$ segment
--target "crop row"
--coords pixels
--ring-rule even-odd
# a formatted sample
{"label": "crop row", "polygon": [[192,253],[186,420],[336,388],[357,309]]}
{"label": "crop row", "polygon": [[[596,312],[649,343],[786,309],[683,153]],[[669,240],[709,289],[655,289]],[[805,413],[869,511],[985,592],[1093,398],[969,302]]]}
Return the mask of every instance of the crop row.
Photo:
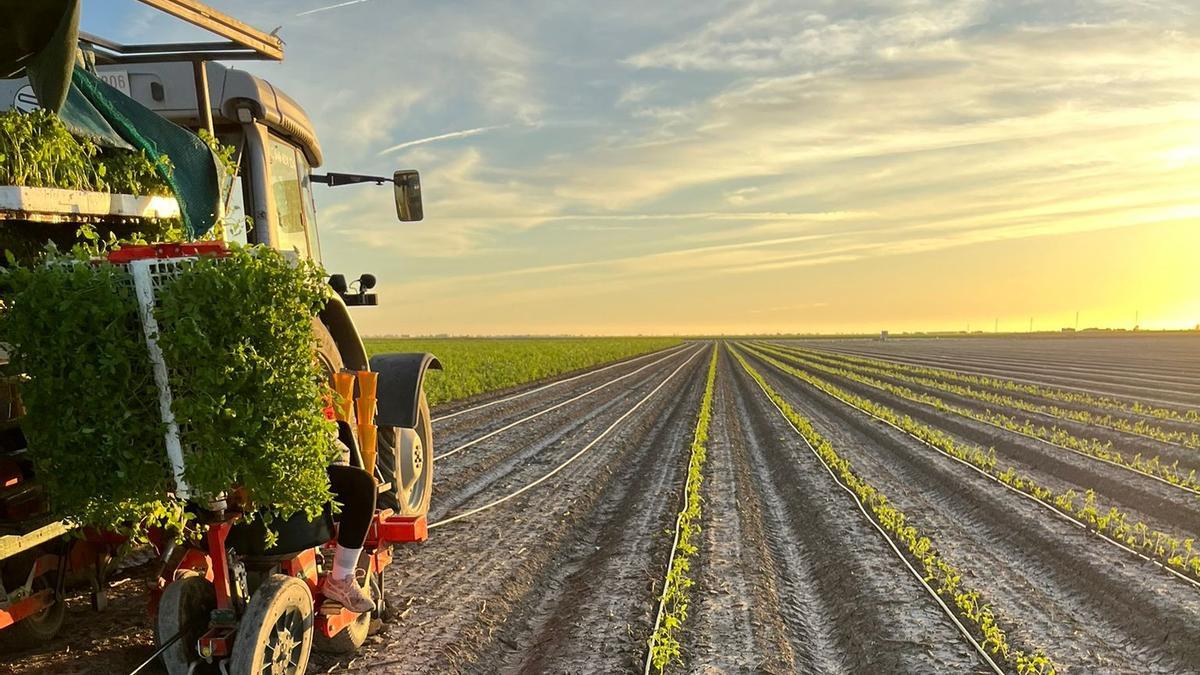
{"label": "crop row", "polygon": [[367,339],[365,344],[370,354],[390,352],[430,352],[438,356],[445,370],[441,373],[433,373],[426,379],[425,389],[431,406],[488,392],[512,387],[605,363],[671,347],[680,344],[680,339],[663,338],[621,337],[617,338],[437,338]]}
{"label": "crop row", "polygon": [[926,377],[922,371],[929,369],[890,362],[790,347],[789,351],[800,353],[813,359],[839,366],[851,365],[860,370],[894,378],[920,385],[994,404],[1057,418],[1105,428],[1162,442],[1195,449],[1200,447],[1200,433],[1166,430],[1142,419],[1134,421],[1110,413],[1098,414],[1083,410],[1033,402],[984,389],[948,382],[943,378]]}
{"label": "crop row", "polygon": [[919,422],[871,400],[846,391],[805,371],[789,366],[757,348],[747,347],[749,351],[780,371],[803,381],[850,406],[859,409],[904,431],[938,451],[974,466],[991,477],[1033,498],[1048,508],[1059,512],[1082,524],[1091,531],[1102,535],[1195,582],[1200,582],[1200,548],[1193,537],[1181,537],[1153,529],[1144,523],[1132,520],[1127,514],[1114,506],[1104,507],[1097,503],[1095,492],[1087,489],[1083,503],[1077,503],[1078,493],[1070,489],[1058,494],[1012,467],[1001,467],[992,449],[986,452],[977,446],[958,442],[944,432]]}
{"label": "crop row", "polygon": [[1113,464],[1125,469],[1160,479],[1172,485],[1194,492],[1200,489],[1196,468],[1181,469],[1177,461],[1166,463],[1156,456],[1146,460],[1140,452],[1128,457],[1113,448],[1110,442],[1080,438],[1056,426],[1048,427],[1012,417],[989,409],[979,411],[950,403],[939,397],[873,378],[862,373],[871,373],[922,386],[936,386],[932,382],[866,366],[854,366],[853,370],[828,364],[830,360],[813,356],[809,353],[780,349],[770,345],[759,345],[760,349],[823,373],[846,378],[905,399],[1013,432],[1024,435]]}
{"label": "crop row", "polygon": [[977,590],[966,587],[962,582],[963,572],[944,559],[930,538],[921,534],[915,526],[910,524],[904,512],[894,506],[886,496],[856,473],[848,460],[841,456],[827,439],[820,435],[808,420],[794,410],[787,401],[770,387],[763,378],[735,348],[732,353],[742,367],[757,383],[831,470],[870,510],[876,522],[899,540],[912,558],[921,565],[926,580],[939,596],[952,600],[957,615],[971,625],[981,638],[981,646],[1016,668],[1018,673],[1050,674],[1057,672],[1054,663],[1041,651],[1031,654],[1011,644],[1004,629],[998,624],[990,606]]}
{"label": "crop row", "polygon": [[691,577],[691,561],[699,549],[692,539],[699,534],[702,511],[701,487],[703,482],[703,470],[707,455],[708,431],[711,417],[718,352],[714,343],[705,388],[691,446],[685,487],[683,506],[677,516],[673,549],[659,602],[655,628],[649,640],[649,648],[647,673],[652,668],[661,674],[671,662],[681,658],[682,653],[678,635],[687,617],[690,594],[694,581]]}
{"label": "crop row", "polygon": [[853,357],[838,353],[840,357],[877,366],[902,367],[910,372],[966,384],[1026,394],[1067,403],[1079,404],[1102,409],[1183,423],[1200,424],[1200,410],[1193,409],[1181,410],[1165,407],[1156,407],[1139,401],[1129,402],[1112,397],[1092,394],[1086,392],[1065,390],[1037,384],[1017,382],[1001,378],[963,373],[954,370],[911,364],[900,364],[890,361],[865,357]]}

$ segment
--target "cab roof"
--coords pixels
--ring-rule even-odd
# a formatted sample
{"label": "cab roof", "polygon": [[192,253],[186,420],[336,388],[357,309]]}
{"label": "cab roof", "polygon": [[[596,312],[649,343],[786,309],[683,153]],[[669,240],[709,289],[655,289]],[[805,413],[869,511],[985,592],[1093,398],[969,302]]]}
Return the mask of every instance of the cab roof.
{"label": "cab roof", "polygon": [[[267,81],[244,71],[210,61],[206,66],[213,120],[217,127],[238,124],[238,108],[248,108],[256,120],[264,124],[274,132],[290,140],[303,150],[310,165],[315,168],[323,163],[323,156],[309,117],[296,101]],[[130,95],[143,105],[178,124],[194,128],[201,126],[192,63],[175,61],[158,63],[134,63],[98,66],[98,71],[104,73],[127,72]]]}

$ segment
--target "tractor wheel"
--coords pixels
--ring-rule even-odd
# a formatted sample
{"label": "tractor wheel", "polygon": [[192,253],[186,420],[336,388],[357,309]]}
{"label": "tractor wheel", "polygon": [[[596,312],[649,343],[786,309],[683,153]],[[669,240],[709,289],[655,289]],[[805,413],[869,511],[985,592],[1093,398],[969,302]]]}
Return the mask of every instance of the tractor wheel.
{"label": "tractor wheel", "polygon": [[[372,612],[366,612],[361,614],[351,623],[342,630],[330,638],[326,638],[318,633],[314,633],[314,647],[321,652],[341,654],[352,653],[358,650],[369,635],[373,619]],[[378,601],[378,597],[374,595],[374,585],[371,581],[373,574],[367,573],[358,585],[370,596]]]}
{"label": "tractor wheel", "polygon": [[239,623],[227,671],[232,675],[301,675],[306,671],[313,642],[314,600],[306,584],[299,579],[274,573],[253,594]]}
{"label": "tractor wheel", "polygon": [[[11,644],[25,647],[42,644],[54,638],[64,623],[66,606],[61,598],[56,598],[53,604],[22,620],[12,626],[6,638],[11,638]],[[44,573],[33,581],[32,592],[56,588],[57,573]]]}
{"label": "tractor wheel", "polygon": [[392,509],[398,515],[408,517],[425,516],[428,511],[432,492],[433,470],[433,447],[431,415],[423,390],[419,400],[418,417],[415,428],[381,427],[378,433],[378,467],[385,480],[392,483],[392,487],[378,496],[378,507]]}
{"label": "tractor wheel", "polygon": [[160,646],[182,632],[182,636],[162,653],[161,658],[168,675],[193,675],[197,673],[216,673],[216,668],[201,659],[196,649],[199,638],[208,630],[211,612],[217,607],[214,585],[202,576],[192,575],[177,579],[166,586],[159,602],[157,620],[155,624],[155,643]]}

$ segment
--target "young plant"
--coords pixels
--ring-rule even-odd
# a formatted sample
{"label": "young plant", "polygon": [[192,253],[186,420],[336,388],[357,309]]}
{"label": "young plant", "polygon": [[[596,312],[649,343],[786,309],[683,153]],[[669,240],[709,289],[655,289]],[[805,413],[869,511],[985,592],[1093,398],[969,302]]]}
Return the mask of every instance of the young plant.
{"label": "young plant", "polygon": [[[1142,523],[1128,524],[1126,515],[1115,507],[1110,507],[1105,515],[1097,506],[1094,491],[1088,490],[1084,505],[1080,511],[1066,510],[1068,500],[1057,498],[1051,490],[1040,485],[1031,477],[1021,474],[1013,467],[1007,467],[1002,470],[994,463],[989,463],[982,459],[986,455],[976,446],[959,443],[949,435],[868,399],[846,391],[805,371],[790,366],[755,348],[747,349],[770,365],[809,384],[852,407],[860,409],[886,421],[926,443],[935,450],[969,463],[983,470],[997,480],[1033,497],[1047,506],[1079,520],[1092,531],[1103,534],[1138,551],[1168,568],[1195,581],[1200,581],[1200,555],[1173,562],[1165,553],[1164,544],[1186,541],[1179,537],[1150,529]],[[1149,536],[1136,536],[1139,530]]]}
{"label": "young plant", "polygon": [[688,471],[684,491],[684,504],[677,517],[676,525],[677,539],[660,598],[656,624],[649,640],[649,662],[653,669],[662,674],[671,662],[681,661],[681,647],[678,637],[686,621],[691,589],[695,583],[691,576],[691,560],[699,550],[693,539],[699,534],[702,511],[701,487],[703,482],[703,470],[707,454],[708,429],[710,425],[718,352],[714,346],[689,457]]}
{"label": "young plant", "polygon": [[734,357],[811,446],[822,460],[871,512],[877,522],[899,540],[910,556],[923,567],[925,579],[940,596],[950,599],[960,619],[973,628],[982,647],[1017,669],[1018,673],[1054,674],[1058,667],[1041,651],[1029,653],[1011,644],[1004,629],[999,625],[990,607],[976,590],[963,588],[962,573],[941,556],[929,537],[921,535],[916,527],[908,524],[905,514],[891,503],[886,496],[856,473],[848,460],[841,456],[827,439],[820,435],[808,420],[801,415],[765,381],[737,350],[730,350]]}

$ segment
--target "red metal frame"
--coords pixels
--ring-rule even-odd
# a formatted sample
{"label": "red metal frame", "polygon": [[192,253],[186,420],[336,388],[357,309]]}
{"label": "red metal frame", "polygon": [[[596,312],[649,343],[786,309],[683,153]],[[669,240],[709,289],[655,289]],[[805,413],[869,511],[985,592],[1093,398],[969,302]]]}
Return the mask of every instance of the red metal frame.
{"label": "red metal frame", "polygon": [[[178,578],[180,570],[188,570],[201,573],[214,584],[217,598],[217,609],[214,613],[208,630],[198,641],[198,651],[207,659],[227,657],[231,653],[238,620],[230,593],[230,571],[225,543],[234,519],[210,525],[204,537],[203,548],[189,548],[175,569],[166,570],[151,593],[152,613],[157,614],[157,603],[164,588]],[[320,589],[326,573],[318,569],[317,548],[305,550],[280,562],[280,573],[304,580],[313,596],[315,615],[314,628],[326,637],[333,637],[355,621],[359,615],[331,603],[327,606]],[[425,541],[429,536],[425,517],[411,518],[395,516],[391,510],[384,509],[375,513],[364,547],[368,551],[367,574],[376,574],[392,564],[391,544]],[[324,544],[323,549],[331,549],[336,546],[336,539]]]}
{"label": "red metal frame", "polygon": [[189,243],[159,243],[147,245],[127,246],[115,251],[110,252],[107,256],[108,261],[114,263],[126,263],[137,260],[190,257],[208,255],[220,257],[228,255],[229,249],[225,242],[219,241],[205,241]]}
{"label": "red metal frame", "polygon": [[[0,630],[8,627],[53,605],[55,601],[55,589],[47,588],[25,597],[13,603],[6,608],[0,608]],[[51,554],[45,554],[38,557],[35,562],[30,577],[30,581],[59,568],[59,556]]]}
{"label": "red metal frame", "polygon": [[53,605],[55,601],[54,589],[44,589],[12,604],[6,609],[0,609],[0,629],[6,628]]}

